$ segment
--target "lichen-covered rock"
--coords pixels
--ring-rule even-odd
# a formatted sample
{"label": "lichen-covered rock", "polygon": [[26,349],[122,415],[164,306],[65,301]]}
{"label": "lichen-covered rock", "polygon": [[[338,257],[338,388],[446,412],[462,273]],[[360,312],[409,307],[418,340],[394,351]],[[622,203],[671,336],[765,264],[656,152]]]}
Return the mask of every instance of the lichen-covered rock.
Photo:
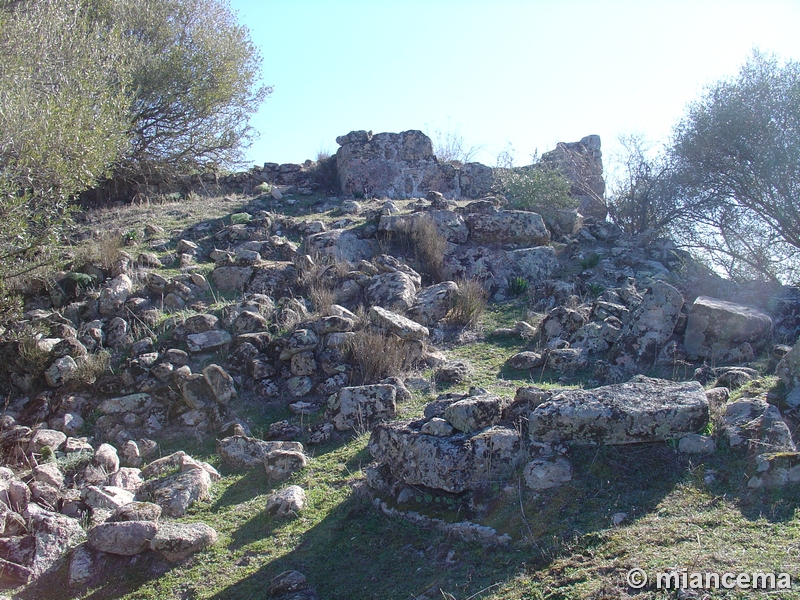
{"label": "lichen-covered rock", "polygon": [[429,334],[429,330],[425,327],[414,321],[396,313],[378,306],[374,306],[370,308],[370,318],[375,325],[392,333],[405,340],[421,340],[427,338]]}
{"label": "lichen-covered rock", "polygon": [[570,373],[585,368],[588,364],[588,352],[582,348],[557,348],[547,352],[545,356],[545,367],[554,371],[562,373]]}
{"label": "lichen-covered rock", "polygon": [[95,550],[123,556],[133,556],[139,554],[149,548],[151,540],[155,538],[159,526],[153,521],[124,521],[122,522],[106,522],[92,527],[87,534],[89,546]]}
{"label": "lichen-covered rock", "polygon": [[397,271],[374,275],[365,291],[367,298],[371,304],[388,310],[404,312],[412,306],[415,300],[418,287],[413,277],[406,273]]}
{"label": "lichen-covered rock", "polygon": [[675,438],[700,430],[707,424],[709,416],[708,402],[701,385],[696,382],[676,383],[669,381],[637,376],[626,383],[610,385],[589,390],[565,390],[554,395],[531,412],[529,420],[530,441],[552,443],[564,442],[578,444],[605,444],[612,445],[659,441]]}
{"label": "lichen-covered rock", "polygon": [[336,229],[311,235],[305,238],[304,247],[308,254],[328,256],[340,261],[355,264],[362,260],[370,260],[375,252],[376,246],[372,240],[360,239],[356,233],[350,230]]}
{"label": "lichen-covered rock", "polygon": [[496,426],[471,434],[462,434],[450,437],[439,437],[423,434],[417,425],[411,422],[390,422],[374,427],[368,447],[374,458],[388,467],[393,475],[403,482],[412,485],[419,485],[455,493],[483,487],[491,482],[511,476],[524,458],[525,454],[519,434],[512,429]]}
{"label": "lichen-covered rock", "polygon": [[76,377],[78,370],[78,365],[71,356],[67,355],[56,359],[44,372],[45,380],[49,387],[57,387],[62,386]]}
{"label": "lichen-covered rock", "polygon": [[211,279],[215,286],[221,291],[243,291],[248,285],[253,276],[254,268],[249,266],[222,266],[214,269],[211,273]]}
{"label": "lichen-covered rock", "polygon": [[157,532],[151,540],[149,545],[150,549],[159,553],[172,563],[181,562],[190,556],[215,544],[218,538],[217,533],[213,528],[203,523],[186,523],[162,522],[158,527]]}
{"label": "lichen-covered rock", "polygon": [[755,348],[763,347],[771,338],[773,323],[771,317],[758,309],[706,296],[700,296],[693,302],[686,327],[684,345],[690,357],[699,358],[717,359],[734,348],[746,342]]}
{"label": "lichen-covered rock", "polygon": [[108,399],[101,402],[97,409],[104,415],[117,415],[129,413],[141,414],[148,410],[152,405],[153,400],[150,394],[144,393],[141,393]]}
{"label": "lichen-covered rock", "polygon": [[652,365],[662,348],[673,334],[684,303],[683,297],[677,289],[664,281],[656,281],[643,297],[639,305],[630,316],[630,320],[624,327],[614,350],[617,355],[628,357],[637,365]]}
{"label": "lichen-covered rock", "polygon": [[65,515],[51,512],[40,508],[35,504],[30,504],[27,508],[24,515],[34,536],[35,552],[32,560],[29,565],[33,573],[38,576],[46,572],[56,564],[63,554],[86,540],[86,535],[78,520]]}
{"label": "lichen-covered rock", "polygon": [[458,289],[458,285],[452,281],[447,281],[424,288],[417,294],[413,303],[408,312],[408,316],[413,320],[423,325],[427,325],[439,321],[445,317],[451,308],[454,296]]}
{"label": "lichen-covered rock", "polygon": [[344,431],[350,429],[368,429],[377,422],[394,417],[396,413],[396,386],[385,384],[372,385],[349,387],[342,388],[329,405],[332,421],[337,430]]}
{"label": "lichen-covered rock", "polygon": [[529,351],[524,351],[512,355],[506,362],[507,366],[514,369],[523,370],[529,370],[542,367],[546,358],[540,353]]}
{"label": "lichen-covered rock", "polygon": [[780,359],[776,367],[776,375],[781,378],[788,392],[787,404],[793,408],[800,405],[800,388],[800,340]]}
{"label": "lichen-covered rock", "polygon": [[276,450],[303,452],[303,446],[300,442],[286,441],[266,441],[250,437],[235,435],[217,441],[216,447],[217,453],[228,468],[235,469],[247,469],[262,465],[267,455]]}
{"label": "lichen-covered rock", "polygon": [[162,509],[159,505],[148,502],[134,501],[117,508],[107,522],[140,521],[158,521],[162,513]]}
{"label": "lichen-covered rock", "polygon": [[183,516],[188,508],[196,501],[206,499],[212,483],[211,477],[205,469],[190,469],[162,479],[150,480],[142,485],[136,495],[136,500],[152,502],[159,505],[165,514],[174,517]]}
{"label": "lichen-covered rock", "polygon": [[282,490],[276,491],[267,498],[266,513],[273,514],[279,517],[285,517],[298,514],[306,505],[306,495],[304,491],[300,486],[292,485]]}
{"label": "lichen-covered rock", "polygon": [[449,405],[444,411],[444,418],[456,429],[462,432],[469,433],[495,425],[500,421],[504,410],[511,403],[510,399],[504,398],[491,394],[481,394],[459,400]]}
{"label": "lichen-covered rock", "polygon": [[722,426],[726,433],[731,447],[744,449],[755,454],[760,454],[770,452],[795,452],[796,448],[792,438],[790,430],[776,407],[759,398],[747,398],[728,405],[722,420]]}
{"label": "lichen-covered rock", "polygon": [[205,367],[202,372],[204,378],[217,401],[221,404],[228,404],[232,398],[235,398],[237,394],[233,379],[221,366],[214,364],[210,364]]}
{"label": "lichen-covered rock", "polygon": [[587,323],[587,316],[577,310],[561,306],[555,308],[549,312],[540,325],[540,329],[547,340],[558,338],[567,339]]}
{"label": "lichen-covered rock", "polygon": [[678,445],[678,450],[683,453],[688,454],[713,454],[716,449],[716,443],[712,437],[695,433],[691,433],[681,438]]}
{"label": "lichen-covered rock", "polygon": [[473,372],[472,367],[468,361],[457,359],[448,361],[437,367],[433,378],[438,382],[447,382],[458,383],[466,380]]}
{"label": "lichen-covered rock", "polygon": [[302,469],[307,465],[307,460],[305,454],[300,451],[278,449],[272,451],[267,454],[264,460],[264,465],[267,476],[271,481],[279,481],[285,479],[293,473]]}
{"label": "lichen-covered rock", "polygon": [[757,456],[755,460],[756,466],[756,472],[748,482],[748,487],[752,488],[771,487],[781,487],[793,483],[800,482],[800,452],[769,452]]}
{"label": "lichen-covered rock", "polygon": [[290,395],[296,398],[300,398],[309,394],[313,389],[313,380],[307,376],[295,376],[286,380],[286,389]]}
{"label": "lichen-covered rock", "polygon": [[534,459],[527,464],[523,473],[526,484],[531,490],[541,490],[548,489],[559,486],[570,481],[573,476],[573,469],[570,461],[563,457],[544,457]]}
{"label": "lichen-covered rock", "polygon": [[231,335],[226,331],[219,329],[213,329],[202,333],[190,334],[187,337],[187,346],[189,351],[195,353],[208,351],[225,346],[231,342]]}
{"label": "lichen-covered rock", "polygon": [[67,436],[62,432],[55,430],[45,428],[36,430],[31,436],[28,446],[28,451],[34,453],[40,453],[44,447],[48,447],[54,451],[59,450],[67,440]]}
{"label": "lichen-covered rock", "polygon": [[470,237],[473,242],[484,244],[510,244],[529,247],[547,245],[550,240],[550,235],[541,216],[537,213],[526,211],[509,210],[488,214],[472,214],[468,216],[467,223],[470,233]]}
{"label": "lichen-covered rock", "polygon": [[113,511],[127,504],[133,502],[135,494],[127,490],[114,486],[105,486],[99,487],[91,485],[81,489],[81,500],[93,509],[101,509]]}
{"label": "lichen-covered rock", "polygon": [[98,309],[101,314],[106,315],[115,315],[122,307],[130,294],[133,290],[133,284],[130,278],[126,274],[121,274],[112,280],[106,287],[101,290],[100,296],[98,302]]}

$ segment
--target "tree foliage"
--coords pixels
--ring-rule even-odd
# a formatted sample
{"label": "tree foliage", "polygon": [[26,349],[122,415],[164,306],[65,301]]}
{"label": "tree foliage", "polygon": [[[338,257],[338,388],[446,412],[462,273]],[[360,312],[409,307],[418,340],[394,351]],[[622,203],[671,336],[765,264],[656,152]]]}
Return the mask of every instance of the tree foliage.
{"label": "tree foliage", "polygon": [[559,210],[577,207],[577,202],[570,194],[571,183],[554,167],[544,163],[539,162],[530,166],[511,169],[497,169],[498,190],[506,195],[510,207],[515,209],[530,210],[549,215]]}
{"label": "tree foliage", "polygon": [[735,78],[723,80],[710,87],[702,98],[689,106],[687,113],[676,129],[671,151],[671,160],[680,182],[680,193],[693,199],[692,222],[684,231],[684,239],[688,244],[708,251],[709,257],[732,276],[794,279],[800,247],[800,63],[791,61],[781,62],[776,57],[754,52]]}

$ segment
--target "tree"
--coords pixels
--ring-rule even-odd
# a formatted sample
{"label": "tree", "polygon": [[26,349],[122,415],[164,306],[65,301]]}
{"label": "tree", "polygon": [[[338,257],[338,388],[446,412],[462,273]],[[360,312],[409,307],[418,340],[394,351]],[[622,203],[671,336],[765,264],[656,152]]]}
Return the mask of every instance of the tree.
{"label": "tree", "polygon": [[685,117],[676,128],[670,155],[685,193],[694,200],[694,209],[683,239],[688,243],[708,252],[707,256],[733,276],[757,276],[767,279],[794,279],[800,245],[800,63],[791,61],[781,62],[775,57],[755,51],[734,78],[723,80],[710,87],[702,98],[689,106]]}
{"label": "tree", "polygon": [[110,27],[120,29],[125,37],[125,62],[121,67],[131,79],[129,126],[130,150],[119,165],[118,173],[125,175],[147,175],[237,164],[241,157],[241,149],[253,137],[248,119],[273,89],[260,83],[261,58],[250,38],[248,29],[237,22],[236,17],[225,0],[112,0],[102,12]]}
{"label": "tree", "polygon": [[126,146],[126,117],[128,105],[125,82],[111,75],[119,58],[120,40],[113,32],[97,30],[82,3],[62,0],[10,1],[0,2],[0,287],[4,291],[16,278],[30,273],[52,261],[52,243],[58,239],[66,224],[70,198],[107,173]]}

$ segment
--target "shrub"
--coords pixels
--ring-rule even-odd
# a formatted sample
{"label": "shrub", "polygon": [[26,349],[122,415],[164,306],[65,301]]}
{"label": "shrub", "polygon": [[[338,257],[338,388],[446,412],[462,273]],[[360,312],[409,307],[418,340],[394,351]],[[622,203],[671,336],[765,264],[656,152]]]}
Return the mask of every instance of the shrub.
{"label": "shrub", "polygon": [[368,384],[376,382],[390,376],[396,376],[411,368],[416,361],[418,346],[413,343],[401,339],[390,333],[368,327],[356,331],[354,335],[347,344],[348,359],[354,366],[361,384]]}
{"label": "shrub", "polygon": [[509,295],[514,296],[518,296],[524,294],[529,289],[529,284],[527,280],[523,277],[514,277],[509,283],[508,291]]}
{"label": "shrub", "polygon": [[312,180],[323,192],[332,193],[338,193],[342,190],[339,178],[336,157],[321,152],[318,156],[316,163],[312,169]]}
{"label": "shrub", "polygon": [[408,221],[403,229],[399,230],[396,241],[403,249],[412,253],[417,263],[417,267],[421,274],[425,275],[434,282],[439,282],[443,280],[444,255],[447,249],[447,241],[439,232],[431,217],[427,216],[420,218],[414,218]]}
{"label": "shrub", "polygon": [[552,214],[560,210],[577,207],[577,201],[570,194],[571,183],[553,167],[539,163],[532,166],[514,169],[497,169],[498,191],[506,195],[510,207],[519,210],[529,210],[545,214]]}
{"label": "shrub", "polygon": [[478,322],[488,303],[488,292],[480,281],[472,279],[458,281],[458,289],[453,296],[452,306],[446,318],[449,323],[460,326],[471,326]]}

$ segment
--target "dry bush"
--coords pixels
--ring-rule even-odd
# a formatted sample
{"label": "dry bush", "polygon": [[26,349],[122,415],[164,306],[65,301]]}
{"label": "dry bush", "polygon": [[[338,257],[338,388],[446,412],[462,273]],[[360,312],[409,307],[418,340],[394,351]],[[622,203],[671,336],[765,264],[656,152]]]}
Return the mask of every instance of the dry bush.
{"label": "dry bush", "polygon": [[447,247],[447,241],[439,232],[431,217],[426,216],[422,218],[415,218],[406,223],[404,227],[397,232],[395,242],[406,252],[412,253],[417,262],[416,266],[420,273],[426,276],[435,283],[443,281],[444,275],[443,271],[444,257]]}
{"label": "dry bush", "polygon": [[106,350],[102,350],[95,354],[89,354],[76,360],[78,368],[75,377],[78,380],[88,385],[92,384],[109,370],[111,363],[111,354]]}
{"label": "dry bush", "polygon": [[348,360],[355,366],[357,375],[362,384],[370,384],[391,376],[398,376],[412,367],[418,354],[419,345],[403,340],[389,333],[367,327],[356,331],[354,336],[349,340],[346,349]]}
{"label": "dry bush", "polygon": [[303,262],[296,265],[298,271],[297,282],[302,294],[311,301],[315,312],[320,315],[329,315],[331,306],[336,302],[335,289],[344,268],[339,262],[326,263],[321,257],[317,256],[312,259],[311,263]]}
{"label": "dry bush", "polygon": [[124,237],[120,233],[112,232],[104,232],[85,241],[76,249],[74,263],[77,268],[87,264],[91,264],[110,271],[120,258],[124,242]]}
{"label": "dry bush", "polygon": [[465,326],[471,326],[476,324],[480,318],[488,303],[488,292],[480,281],[475,279],[467,279],[458,281],[458,289],[453,296],[452,306],[446,318],[448,322],[454,325]]}

